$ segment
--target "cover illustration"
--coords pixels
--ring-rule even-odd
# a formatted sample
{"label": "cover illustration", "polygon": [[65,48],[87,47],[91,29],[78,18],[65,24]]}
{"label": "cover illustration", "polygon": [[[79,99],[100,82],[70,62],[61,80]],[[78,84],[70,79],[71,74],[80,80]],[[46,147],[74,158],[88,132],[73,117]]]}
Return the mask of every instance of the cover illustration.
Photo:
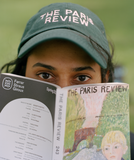
{"label": "cover illustration", "polygon": [[102,86],[102,85],[98,86],[84,87],[78,88],[71,90],[70,89],[68,93],[67,108],[66,117],[65,132],[63,154],[63,159],[66,160],[130,160],[130,148],[129,113],[129,88],[127,84],[117,85],[118,84],[107,85]]}

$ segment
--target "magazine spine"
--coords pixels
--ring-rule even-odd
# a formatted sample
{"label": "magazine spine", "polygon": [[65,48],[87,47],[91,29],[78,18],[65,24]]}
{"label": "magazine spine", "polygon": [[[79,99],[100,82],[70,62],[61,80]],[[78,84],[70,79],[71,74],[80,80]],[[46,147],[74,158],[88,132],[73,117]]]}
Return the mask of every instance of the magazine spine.
{"label": "magazine spine", "polygon": [[53,153],[52,160],[61,160],[63,159],[63,155],[64,139],[65,127],[66,111],[67,95],[67,90],[63,89],[57,89],[56,98],[55,114],[54,121],[54,131],[53,148]]}

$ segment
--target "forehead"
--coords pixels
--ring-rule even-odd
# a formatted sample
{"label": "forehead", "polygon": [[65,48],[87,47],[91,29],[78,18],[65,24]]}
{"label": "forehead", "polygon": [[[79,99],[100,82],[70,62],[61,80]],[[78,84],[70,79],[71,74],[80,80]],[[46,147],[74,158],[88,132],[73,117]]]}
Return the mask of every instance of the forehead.
{"label": "forehead", "polygon": [[58,57],[58,55],[62,58],[66,57],[67,58],[74,58],[76,59],[81,58],[81,59],[85,57],[85,63],[86,61],[91,62],[95,62],[85,51],[75,44],[69,41],[57,39],[58,40],[53,40],[47,41],[43,43],[40,44],[33,49],[30,53],[30,54],[34,54],[37,57],[42,57],[46,56],[51,58],[55,58],[55,60],[57,55]]}

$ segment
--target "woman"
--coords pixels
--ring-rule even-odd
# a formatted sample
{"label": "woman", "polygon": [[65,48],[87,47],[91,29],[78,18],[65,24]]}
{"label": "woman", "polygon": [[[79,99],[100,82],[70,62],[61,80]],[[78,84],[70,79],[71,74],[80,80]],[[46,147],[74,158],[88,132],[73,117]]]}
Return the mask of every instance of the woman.
{"label": "woman", "polygon": [[56,84],[62,87],[73,85],[86,84],[95,83],[112,82],[113,80],[113,62],[112,64],[113,48],[110,53],[109,44],[107,40],[104,27],[102,22],[94,13],[87,9],[83,7],[76,4],[68,3],[56,3],[50,5],[43,8],[28,21],[18,49],[18,55],[15,60],[4,65],[1,70],[7,72],[45,81]]}

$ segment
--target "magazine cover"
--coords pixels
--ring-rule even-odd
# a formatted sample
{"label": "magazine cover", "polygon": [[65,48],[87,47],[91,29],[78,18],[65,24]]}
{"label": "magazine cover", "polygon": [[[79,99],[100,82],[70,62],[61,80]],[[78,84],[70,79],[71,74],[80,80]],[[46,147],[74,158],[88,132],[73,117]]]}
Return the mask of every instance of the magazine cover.
{"label": "magazine cover", "polygon": [[127,84],[121,84],[123,85],[115,84],[108,84],[103,86],[102,85],[98,86],[84,87],[73,89],[74,90],[69,90],[68,95],[67,104],[66,119],[65,132],[63,153],[64,153],[63,159],[66,160],[130,160],[130,143],[129,112],[129,88]]}

